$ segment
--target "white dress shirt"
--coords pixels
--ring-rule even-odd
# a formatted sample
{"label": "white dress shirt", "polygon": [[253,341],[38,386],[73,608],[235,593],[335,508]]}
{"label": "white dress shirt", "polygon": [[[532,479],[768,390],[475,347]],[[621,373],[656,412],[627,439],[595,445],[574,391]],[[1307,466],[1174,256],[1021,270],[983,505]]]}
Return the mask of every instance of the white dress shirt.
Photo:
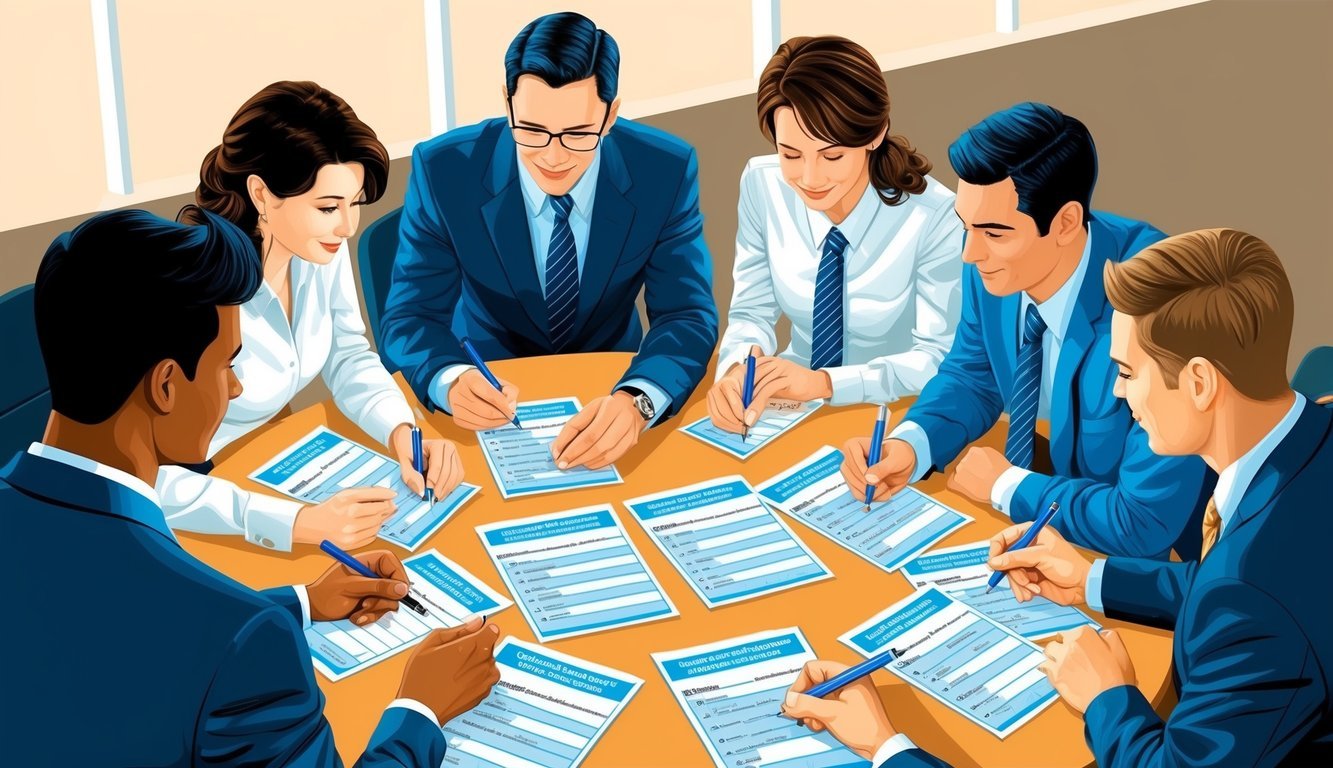
{"label": "white dress shirt", "polygon": [[[1220,518],[1219,539],[1225,531],[1228,523],[1234,516],[1252,481],[1276,448],[1289,434],[1299,419],[1305,405],[1305,398],[1297,392],[1293,406],[1270,432],[1246,453],[1219,473],[1212,497]],[[1088,606],[1104,614],[1101,586],[1106,560],[1102,558],[1096,560],[1090,570],[1085,583],[1085,595]]]}
{"label": "white dress shirt", "polygon": [[[289,324],[278,297],[266,282],[241,309],[242,350],[233,365],[244,390],[240,396],[230,402],[221,425],[209,446],[209,457],[268,422],[317,376],[322,376],[340,410],[368,434],[385,445],[396,426],[416,422],[411,407],[368,342],[346,243],[328,265],[317,265],[294,257],[291,264],[292,320]],[[245,491],[229,481],[173,466],[164,466],[158,475],[157,488],[169,526],[177,529],[209,533],[242,534],[249,541],[271,549],[289,551],[292,545],[292,527],[302,503]]]}
{"label": "white dress shirt", "polygon": [[[824,369],[832,381],[832,403],[891,402],[903,396],[919,393],[950,349],[960,311],[962,227],[953,210],[954,194],[929,176],[926,190],[894,206],[885,205],[871,184],[844,221],[836,226],[849,242],[844,254],[844,314],[843,365]],[[834,225],[826,214],[809,209],[782,175],[777,154],[750,159],[741,175],[733,293],[716,371],[719,380],[757,344],[765,355],[777,352],[776,323],[784,313],[791,321],[791,343],[779,356],[810,367],[815,286],[825,238]]]}
{"label": "white dress shirt", "polygon": [[[1092,238],[1090,230],[1076,270],[1047,301],[1038,303],[1026,292],[1022,292],[1016,339],[1021,348],[1026,313],[1029,306],[1034,306],[1048,327],[1042,338],[1042,366],[1038,408],[1038,419],[1049,419],[1060,350],[1067,334],[1082,286],[1086,277],[1092,246]],[[916,469],[911,481],[916,483],[932,465],[928,436],[916,422],[904,421],[886,439],[901,439],[911,444],[916,456]],[[1019,485],[1032,472],[1025,468],[1011,467],[1003,472],[992,487],[990,496],[993,508],[1008,515],[1013,495]]]}
{"label": "white dress shirt", "polygon": [[[121,470],[101,464],[88,458],[40,443],[32,443],[27,453],[41,458],[58,462],[79,470],[91,473],[129,489],[143,496],[160,509],[159,496],[155,489],[140,479]],[[409,709],[425,717],[436,727],[440,726],[437,716],[428,706],[414,699],[400,698],[390,702],[386,709],[397,707]],[[309,629],[312,623],[308,593],[304,585],[291,585],[291,589],[296,593],[302,612],[302,629]]]}
{"label": "white dress shirt", "polygon": [[[520,156],[517,164],[519,181],[527,214],[537,277],[544,294],[546,286],[546,268],[556,215],[547,193],[543,191],[527,170]],[[596,150],[592,163],[567,194],[573,202],[568,221],[575,243],[578,273],[582,277],[592,222],[592,214],[600,168],[600,150]],[[442,410],[451,414],[448,397],[449,389],[457,378],[475,366],[460,364],[450,366],[441,371],[431,383],[429,393],[432,400]],[[631,379],[621,385],[635,387],[643,391],[651,400],[657,414],[664,414],[672,400],[663,389],[645,379]]]}

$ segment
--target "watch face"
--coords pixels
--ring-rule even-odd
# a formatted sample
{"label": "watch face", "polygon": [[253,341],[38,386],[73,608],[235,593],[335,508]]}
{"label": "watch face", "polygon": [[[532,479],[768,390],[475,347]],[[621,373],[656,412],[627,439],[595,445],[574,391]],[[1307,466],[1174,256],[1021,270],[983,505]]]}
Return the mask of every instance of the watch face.
{"label": "watch face", "polygon": [[645,393],[635,397],[634,401],[638,409],[645,420],[651,420],[655,415],[655,410],[649,397]]}

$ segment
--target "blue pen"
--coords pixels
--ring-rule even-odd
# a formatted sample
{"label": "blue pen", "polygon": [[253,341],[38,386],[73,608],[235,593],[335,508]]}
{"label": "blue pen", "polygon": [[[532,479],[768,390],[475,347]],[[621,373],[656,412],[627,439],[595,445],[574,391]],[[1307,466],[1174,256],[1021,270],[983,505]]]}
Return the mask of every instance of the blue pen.
{"label": "blue pen", "polygon": [[[411,432],[413,459],[413,468],[422,475],[424,481],[426,475],[426,464],[424,459],[424,455],[422,439],[422,433],[419,427],[413,426]],[[426,481],[425,493],[423,499],[432,505],[435,501],[433,488],[429,486],[429,481]]]}
{"label": "blue pen", "polygon": [[[1054,516],[1059,510],[1059,502],[1052,502],[1046,511],[1042,514],[1009,551],[1019,550],[1027,547],[1034,541],[1041,530]],[[989,579],[986,594],[990,593],[1005,575],[1003,571],[994,571]]]}
{"label": "blue pen", "polygon": [[[368,568],[349,554],[332,543],[326,540],[320,544],[320,549],[360,575],[368,578],[379,579],[384,578]],[[409,595],[406,595],[399,600],[404,605],[422,615],[427,615],[427,611],[423,605]]]}
{"label": "blue pen", "polygon": [[[887,413],[887,405],[880,404],[877,417],[874,427],[870,445],[867,467],[875,466],[880,460]],[[874,494],[874,484],[867,484],[865,498],[865,511],[869,513]]]}
{"label": "blue pen", "polygon": [[[743,387],[742,396],[743,408],[748,409],[752,401],[755,380],[755,367],[756,361],[754,355],[749,355],[746,359],[746,370]],[[748,437],[748,425],[743,416],[742,433],[742,441],[745,442]]]}
{"label": "blue pen", "polygon": [[[461,339],[461,346],[470,359],[472,363],[478,370],[497,391],[503,391],[502,385],[490,371],[475,348],[470,342],[468,338],[465,337]],[[522,426],[516,414],[511,420],[516,427],[522,429]]]}
{"label": "blue pen", "polygon": [[890,648],[854,666],[806,691],[805,695],[821,698],[838,690],[886,666],[899,657],[901,653],[895,649]]}

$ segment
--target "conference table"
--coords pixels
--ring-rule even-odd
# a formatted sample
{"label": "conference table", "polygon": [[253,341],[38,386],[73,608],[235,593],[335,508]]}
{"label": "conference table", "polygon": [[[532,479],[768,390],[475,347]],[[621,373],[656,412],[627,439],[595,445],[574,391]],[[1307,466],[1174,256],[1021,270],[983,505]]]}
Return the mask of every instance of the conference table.
{"label": "conference table", "polygon": [[[620,501],[737,473],[756,485],[791,467],[825,444],[840,448],[846,438],[871,432],[875,406],[825,407],[743,461],[678,431],[682,426],[707,415],[705,396],[712,371],[676,417],[642,434],[637,445],[616,463],[625,483],[504,500],[498,492],[474,433],[460,430],[443,411],[425,417],[422,431],[456,441],[469,480],[483,489],[416,551],[437,549],[503,594],[508,594],[475,529],[477,525],[605,503],[613,504],[632,540],[679,610],[675,618],[555,641],[550,648],[640,677],[645,684],[587,756],[586,766],[710,766],[712,761],[652,662],[649,653],[684,648],[772,629],[799,626],[819,656],[852,664],[861,660],[836,637],[914,591],[901,574],[884,572],[798,522],[790,525],[835,575],[832,579],[711,610],[705,607]],[[1060,700],[1002,741],[886,671],[873,677],[895,727],[921,747],[956,766],[1084,766],[1094,762],[1084,742],[1081,715]],[[403,652],[335,683],[317,674],[340,753],[349,765],[360,755],[386,704],[394,698],[410,652]],[[585,404],[610,390],[630,362],[628,353],[593,353],[494,362],[494,374],[519,386],[523,401],[575,395]],[[312,546],[279,554],[247,544],[240,538],[181,534],[184,548],[210,565],[253,588],[311,582],[332,562]],[[377,451],[384,448],[358,429],[329,401],[277,420],[226,451],[213,472],[253,491],[264,491],[248,475],[320,424]],[[1170,696],[1171,633],[1094,617],[1120,633],[1134,662],[1140,689],[1158,707]],[[915,487],[975,519],[938,544],[939,548],[984,540],[1009,524],[1003,515],[946,489],[946,473],[938,473]],[[515,606],[493,616],[504,633],[531,642],[534,635]],[[1003,445],[1005,426],[1002,422],[979,442],[999,448]],[[891,405],[892,424],[901,419],[912,399],[905,398]],[[380,540],[365,549],[387,549],[405,558],[409,553]],[[411,403],[417,400],[397,377]]]}

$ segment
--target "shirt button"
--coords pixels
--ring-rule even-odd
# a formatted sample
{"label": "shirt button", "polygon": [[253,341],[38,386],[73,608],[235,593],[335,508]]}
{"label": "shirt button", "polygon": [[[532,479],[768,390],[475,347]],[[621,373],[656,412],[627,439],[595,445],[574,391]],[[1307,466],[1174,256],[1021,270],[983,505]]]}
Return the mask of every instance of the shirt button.
{"label": "shirt button", "polygon": [[260,542],[264,547],[269,548],[274,548],[274,542],[269,538],[263,538]]}
{"label": "shirt button", "polygon": [[294,368],[296,364],[295,363],[294,361],[290,362],[289,363],[289,368]]}

